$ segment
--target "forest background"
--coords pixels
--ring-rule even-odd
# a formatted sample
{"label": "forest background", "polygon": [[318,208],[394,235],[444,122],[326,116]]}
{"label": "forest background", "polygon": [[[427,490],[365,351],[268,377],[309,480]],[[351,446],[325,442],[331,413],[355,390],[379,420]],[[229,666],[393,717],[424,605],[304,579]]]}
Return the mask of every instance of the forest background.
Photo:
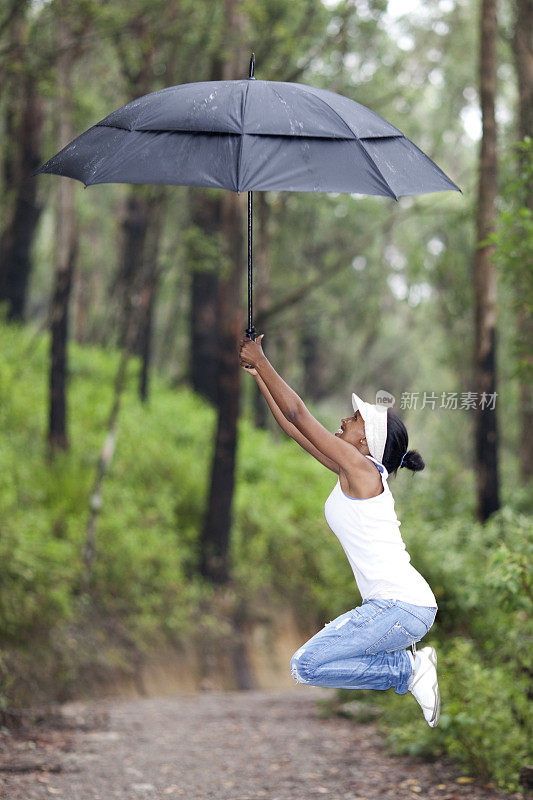
{"label": "forest background", "polygon": [[327,194],[264,192],[255,193],[256,321],[273,364],[332,431],[349,410],[352,390],[372,402],[377,389],[389,391],[427,465],[425,472],[390,479],[407,548],[436,593],[440,610],[430,638],[438,648],[443,712],[436,731],[423,728],[414,708],[389,693],[360,693],[365,715],[394,710],[379,718],[393,748],[430,756],[450,752],[471,772],[516,790],[521,770],[531,759],[532,597],[532,354],[532,9],[526,0],[429,0],[407,3],[383,0],[108,0],[4,0],[0,12],[0,300],[2,304],[0,498],[0,701],[4,722],[27,702],[93,695],[117,678],[139,680],[143,663],[166,648],[194,653],[195,681],[207,686],[222,669],[230,686],[254,686],[252,642],[258,628],[275,638],[279,619],[292,619],[301,638],[359,601],[348,563],[323,519],[323,503],[332,485],[331,474],[278,432],[250,380],[237,365],[236,344],[244,323],[245,198],[217,190],[114,185],[92,187],[31,172],[74,137],[132,98],[177,83],[247,77],[250,52],[256,53],[256,78],[301,82],[337,91],[368,106],[402,130],[460,186],[463,192],[389,199]]}

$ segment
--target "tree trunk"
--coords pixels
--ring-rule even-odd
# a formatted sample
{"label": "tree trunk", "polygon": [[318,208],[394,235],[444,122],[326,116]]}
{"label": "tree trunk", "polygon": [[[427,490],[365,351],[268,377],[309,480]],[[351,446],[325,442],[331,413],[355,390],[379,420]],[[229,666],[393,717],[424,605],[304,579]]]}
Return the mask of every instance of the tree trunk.
{"label": "tree trunk", "polygon": [[315,401],[320,400],[323,394],[322,379],[320,361],[320,339],[313,321],[304,312],[304,322],[301,337],[301,341],[303,368],[303,395]]}
{"label": "tree trunk", "polygon": [[192,267],[191,299],[189,325],[190,329],[190,376],[193,389],[215,404],[217,400],[217,382],[218,360],[215,331],[217,326],[218,312],[218,294],[220,259],[217,254],[217,240],[220,234],[222,207],[222,196],[218,193],[216,197],[209,195],[204,189],[189,189],[189,196],[191,223],[193,227],[188,250],[188,260]]}
{"label": "tree trunk", "polygon": [[[518,132],[521,141],[527,136],[533,138],[533,0],[516,0],[516,13],[513,46],[518,84]],[[533,388],[530,383],[521,378],[519,394],[519,413],[520,419],[519,448],[521,475],[525,483],[533,477]],[[524,341],[533,341],[533,329],[530,314],[522,313],[518,315],[517,324],[521,332],[520,338]],[[526,204],[533,214],[533,187],[531,187]]]}
{"label": "tree trunk", "polygon": [[119,347],[124,347],[124,338],[127,327],[125,323],[131,295],[131,287],[141,272],[148,224],[148,202],[145,187],[132,186],[126,200],[121,223],[121,238],[119,262],[118,268],[110,291],[116,311],[110,320],[110,324],[117,337]]}
{"label": "tree trunk", "polygon": [[[529,0],[516,0],[516,14],[513,44],[519,91],[518,106],[519,137],[532,136],[533,132],[533,2]],[[533,196],[530,201],[533,203]]]}
{"label": "tree trunk", "polygon": [[24,18],[26,3],[22,5],[12,25],[15,45],[12,57],[13,73],[5,81],[3,89],[8,95],[5,110],[5,155],[3,161],[4,193],[8,207],[0,242],[0,303],[7,302],[7,318],[13,320],[23,320],[29,276],[31,269],[30,252],[40,215],[41,209],[37,202],[37,181],[31,176],[41,163],[40,144],[43,116],[43,103],[37,89],[36,79],[24,66],[24,44],[26,25]]}
{"label": "tree trunk", "polygon": [[164,196],[161,192],[149,203],[147,223],[147,229],[142,268],[143,282],[140,294],[139,326],[135,351],[141,358],[141,367],[139,379],[139,396],[142,402],[146,402],[148,398],[149,372],[151,360],[151,348],[153,320],[157,287],[159,278],[158,257],[162,228],[164,209]]}
{"label": "tree trunk", "polygon": [[191,345],[190,350],[190,373],[192,388],[216,405],[217,399],[217,381],[218,363],[215,333],[217,328],[218,276],[214,271],[195,271],[192,276],[191,289],[190,324]]}
{"label": "tree trunk", "polygon": [[242,200],[246,198],[227,192],[222,197],[222,229],[229,254],[229,273],[221,278],[219,288],[219,314],[217,344],[218,348],[218,368],[217,393],[218,415],[215,448],[211,472],[211,481],[206,518],[201,538],[201,574],[215,583],[225,583],[230,578],[229,547],[234,480],[240,393],[240,367],[237,355],[238,344],[244,325],[240,299],[242,295],[242,278],[244,270],[243,231],[243,211]]}
{"label": "tree trunk", "polygon": [[88,315],[90,295],[90,282],[89,277],[85,272],[77,271],[73,294],[73,301],[74,307],[73,314],[74,320],[73,331],[73,335],[76,341],[81,344],[90,341],[90,336],[88,320]]}
{"label": "tree trunk", "polygon": [[482,398],[488,399],[496,394],[496,325],[497,321],[496,304],[496,271],[491,259],[493,246],[480,245],[493,230],[497,187],[497,146],[495,112],[495,103],[497,83],[497,9],[496,0],[481,0],[481,27],[479,79],[483,127],[479,168],[477,219],[477,247],[474,258],[475,312],[475,388],[478,400],[475,421],[476,467],[477,475],[477,514],[480,521],[485,521],[500,505],[499,494],[497,419],[496,406],[489,401],[483,406]]}
{"label": "tree trunk", "polygon": [[149,374],[151,358],[152,328],[156,293],[159,274],[157,268],[153,269],[151,268],[142,292],[140,301],[141,305],[141,317],[139,331],[138,353],[141,358],[141,368],[139,378],[139,398],[144,403],[148,400],[149,390]]}
{"label": "tree trunk", "polygon": [[[57,225],[56,268],[50,315],[51,321],[51,349],[49,423],[48,442],[51,454],[57,448],[68,449],[66,393],[68,373],[67,351],[68,331],[68,311],[77,247],[77,232],[74,201],[74,183],[72,179],[60,178],[57,185]],[[58,18],[58,45],[57,72],[58,96],[59,142],[60,147],[65,146],[74,136],[72,120],[72,93],[71,76],[75,55],[68,23],[62,14]]]}

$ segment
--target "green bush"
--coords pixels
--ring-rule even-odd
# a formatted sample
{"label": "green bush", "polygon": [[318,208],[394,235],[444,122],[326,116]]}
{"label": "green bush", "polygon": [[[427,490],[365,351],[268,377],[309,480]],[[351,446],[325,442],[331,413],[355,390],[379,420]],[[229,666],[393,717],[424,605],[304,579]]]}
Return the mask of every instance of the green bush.
{"label": "green bush", "polygon": [[441,714],[439,725],[433,729],[426,725],[419,707],[410,695],[404,697],[388,692],[386,698],[378,698],[377,703],[386,706],[386,714],[381,717],[380,725],[387,734],[387,742],[394,752],[418,756],[435,757],[445,752],[456,759],[466,771],[484,780],[493,779],[502,790],[517,791],[520,768],[531,758],[531,711],[527,696],[529,681],[526,675],[513,672],[505,662],[491,665],[486,662],[481,651],[472,641],[457,636],[441,646],[430,635],[429,640],[438,645],[439,675],[439,686],[441,694]]}
{"label": "green bush", "polygon": [[[434,730],[427,726],[415,701],[392,693],[366,693],[368,701],[386,709],[380,723],[393,750],[414,755],[435,756],[444,752],[454,757],[470,772],[485,779],[493,779],[502,789],[517,790],[520,768],[532,760],[533,716],[531,704],[531,682],[533,675],[533,614],[531,560],[533,548],[533,522],[530,517],[505,508],[493,515],[485,526],[466,519],[453,519],[429,533],[425,520],[412,518],[406,539],[415,564],[426,577],[436,593],[439,609],[435,624],[423,642],[435,646],[438,653],[438,671],[442,705],[439,725]],[[353,699],[353,694],[341,692],[340,701]]]}

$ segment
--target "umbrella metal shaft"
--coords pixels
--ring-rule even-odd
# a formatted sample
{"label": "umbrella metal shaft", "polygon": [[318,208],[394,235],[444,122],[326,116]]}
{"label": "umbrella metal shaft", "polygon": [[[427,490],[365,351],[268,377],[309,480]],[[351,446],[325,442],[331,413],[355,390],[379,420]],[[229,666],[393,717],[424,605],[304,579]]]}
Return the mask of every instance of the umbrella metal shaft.
{"label": "umbrella metal shaft", "polygon": [[252,195],[252,191],[248,191],[248,328],[246,332],[250,339],[255,340],[255,329],[253,325],[253,277],[252,254],[252,210],[253,206]]}
{"label": "umbrella metal shaft", "polygon": [[[252,191],[248,191],[248,328],[246,332],[248,336],[251,340],[255,340],[255,329],[253,325],[253,311],[252,282],[253,275],[252,274]],[[249,79],[255,80],[255,55],[252,51],[251,55],[249,69]]]}

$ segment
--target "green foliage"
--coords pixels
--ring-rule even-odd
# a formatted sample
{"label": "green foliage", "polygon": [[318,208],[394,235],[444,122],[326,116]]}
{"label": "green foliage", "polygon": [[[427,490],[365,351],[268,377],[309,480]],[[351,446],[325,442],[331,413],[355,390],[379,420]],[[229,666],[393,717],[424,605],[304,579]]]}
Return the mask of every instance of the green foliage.
{"label": "green foliage", "polygon": [[495,247],[493,257],[499,269],[500,282],[508,290],[510,306],[514,311],[518,321],[514,339],[514,353],[516,364],[516,373],[525,381],[533,381],[533,360],[531,356],[531,332],[533,328],[533,282],[531,268],[533,261],[533,206],[532,202],[533,182],[533,143],[530,137],[525,137],[521,142],[517,142],[509,154],[504,165],[506,179],[501,198],[501,208],[496,225],[496,231],[486,240]]}
{"label": "green foliage", "polygon": [[493,779],[500,788],[512,791],[517,789],[520,769],[531,757],[530,740],[532,718],[527,695],[529,681],[526,675],[517,675],[506,662],[488,664],[473,641],[458,636],[439,645],[439,681],[442,709],[439,725],[433,730],[423,723],[420,708],[411,697],[408,702],[401,696],[387,697],[387,713],[380,725],[388,732],[388,744],[397,752],[420,756],[433,757],[445,752],[456,759],[466,770],[482,779]]}
{"label": "green foliage", "polygon": [[[70,543],[48,538],[45,520],[37,513],[24,515],[23,523],[20,515],[12,519],[13,527],[2,526],[2,536],[0,542],[0,562],[3,566],[0,584],[0,618],[2,622],[2,639],[7,642],[28,642],[52,626],[58,618],[70,616],[72,609],[69,589],[73,576],[73,549]],[[21,531],[22,524],[27,527]]]}
{"label": "green foliage", "polygon": [[[431,644],[437,648],[439,684],[442,706],[440,724],[433,730],[424,724],[418,704],[394,693],[369,693],[369,700],[387,709],[380,722],[394,751],[431,757],[445,752],[457,759],[469,772],[485,779],[493,779],[502,789],[517,790],[519,770],[532,758],[533,724],[530,689],[533,672],[533,607],[531,565],[533,546],[533,519],[505,507],[484,526],[465,517],[452,519],[437,526],[428,525],[423,517],[409,519],[409,531],[404,534],[414,564],[426,577],[435,592],[439,606],[435,625],[420,645]],[[354,695],[343,691],[341,699],[352,699]]]}
{"label": "green foliage", "polygon": [[[71,345],[71,369],[69,419],[72,449],[48,462],[44,445],[47,340],[11,325],[2,329],[4,346],[0,362],[1,423],[4,445],[0,454],[0,466],[4,478],[0,486],[0,502],[4,511],[0,525],[0,556],[4,565],[0,585],[0,636],[3,641],[29,642],[34,635],[47,636],[59,619],[71,617],[82,574],[82,554],[88,510],[88,500],[97,460],[104,437],[118,355]],[[170,631],[179,629],[196,595],[183,576],[188,564],[194,561],[193,538],[198,530],[212,424],[212,413],[187,392],[175,400],[168,389],[156,395],[151,409],[139,407],[133,391],[126,394],[118,447],[105,490],[97,542],[94,591],[103,610],[124,616],[139,641],[158,623]],[[135,386],[136,364],[132,362],[129,375],[130,386]]]}
{"label": "green foliage", "polygon": [[533,561],[533,539],[531,535],[531,521],[524,515],[515,515],[508,509],[503,509],[494,520],[493,525],[501,525],[502,530],[501,537],[497,547],[491,556],[491,565],[493,569],[488,578],[489,585],[498,593],[502,607],[507,611],[526,612],[530,617],[533,610],[533,574],[530,568]]}

